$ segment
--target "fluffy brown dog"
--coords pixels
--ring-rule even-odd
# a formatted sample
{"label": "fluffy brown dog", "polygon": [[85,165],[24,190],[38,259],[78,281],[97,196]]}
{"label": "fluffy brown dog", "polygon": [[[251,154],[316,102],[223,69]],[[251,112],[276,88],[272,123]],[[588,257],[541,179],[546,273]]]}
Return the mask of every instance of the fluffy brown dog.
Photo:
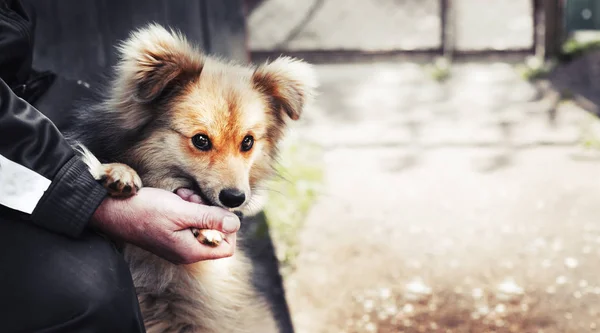
{"label": "fluffy brown dog", "polygon": [[[316,85],[313,71],[309,65],[299,60],[284,57],[257,67],[243,66],[225,62],[203,55],[181,35],[157,25],[150,25],[133,33],[119,48],[121,55],[108,95],[102,103],[81,113],[73,138],[89,149],[83,156],[93,175],[104,183],[113,196],[132,196],[142,184],[175,192],[183,188],[192,189],[207,203],[238,212],[247,210],[255,196],[258,185],[271,175],[277,145],[282,137],[288,119],[298,120]],[[185,266],[177,266],[141,249],[126,244],[125,254],[131,269],[148,332],[249,333],[277,332],[272,314],[250,283],[251,267],[241,251],[230,258],[201,262]],[[221,234],[200,230],[198,239],[206,243],[219,243]]]}

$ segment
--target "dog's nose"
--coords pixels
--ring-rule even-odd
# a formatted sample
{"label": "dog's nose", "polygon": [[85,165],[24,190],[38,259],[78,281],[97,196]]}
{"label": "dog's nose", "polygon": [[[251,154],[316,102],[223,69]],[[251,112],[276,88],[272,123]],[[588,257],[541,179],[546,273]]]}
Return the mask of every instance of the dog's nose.
{"label": "dog's nose", "polygon": [[235,188],[228,188],[220,191],[219,195],[219,199],[221,203],[225,206],[229,208],[233,208],[238,207],[243,204],[245,200],[245,196],[244,192],[242,192]]}

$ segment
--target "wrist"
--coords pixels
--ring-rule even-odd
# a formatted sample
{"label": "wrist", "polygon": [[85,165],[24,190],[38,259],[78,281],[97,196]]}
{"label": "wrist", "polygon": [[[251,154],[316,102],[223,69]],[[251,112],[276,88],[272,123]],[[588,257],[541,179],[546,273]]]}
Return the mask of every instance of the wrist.
{"label": "wrist", "polygon": [[115,227],[114,226],[115,222],[116,223],[114,215],[119,208],[115,206],[116,200],[110,197],[105,197],[92,215],[89,221],[88,226],[93,229],[109,235],[113,236]]}
{"label": "wrist", "polygon": [[100,204],[89,221],[88,226],[92,229],[111,238],[114,241],[120,242],[125,241],[135,243],[135,239],[139,239],[140,232],[132,221],[132,216],[136,216],[133,212],[135,209],[128,200],[124,199],[110,197],[106,197]]}
{"label": "wrist", "polygon": [[108,204],[107,201],[111,200],[110,199],[109,197],[105,197],[101,202],[96,209],[92,215],[87,225],[93,229],[102,229],[102,228],[104,224],[103,222],[105,218],[105,206],[109,205]]}

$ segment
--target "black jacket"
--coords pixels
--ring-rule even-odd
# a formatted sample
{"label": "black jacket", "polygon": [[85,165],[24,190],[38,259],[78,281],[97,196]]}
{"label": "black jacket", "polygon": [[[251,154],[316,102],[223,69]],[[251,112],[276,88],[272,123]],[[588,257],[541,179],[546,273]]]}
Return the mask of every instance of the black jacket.
{"label": "black jacket", "polygon": [[84,88],[77,85],[65,84],[66,80],[49,72],[39,72],[32,69],[34,18],[30,11],[17,0],[0,0],[0,224],[5,220],[20,220],[26,223],[32,223],[50,230],[70,236],[77,237],[86,226],[90,218],[106,195],[105,189],[94,180],[81,160],[76,156],[73,149],[60,132],[54,122],[46,116],[56,115],[69,110],[59,110],[70,104],[58,103],[72,97],[74,90]]}

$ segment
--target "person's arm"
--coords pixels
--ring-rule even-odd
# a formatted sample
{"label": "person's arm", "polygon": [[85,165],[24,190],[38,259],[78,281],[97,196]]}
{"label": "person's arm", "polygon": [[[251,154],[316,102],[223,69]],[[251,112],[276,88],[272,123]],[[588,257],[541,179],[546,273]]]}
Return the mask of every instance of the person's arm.
{"label": "person's arm", "polygon": [[0,204],[13,210],[24,219],[56,232],[76,237],[83,229],[100,203],[107,196],[104,188],[94,180],[81,160],[75,156],[74,151],[52,122],[30,104],[18,96],[14,89],[23,92],[32,75],[33,34],[35,25],[33,15],[17,0],[0,0]]}
{"label": "person's arm", "polygon": [[45,228],[74,237],[78,236],[86,225],[95,211],[107,194],[106,190],[93,179],[87,168],[51,121],[32,106],[14,94],[5,82],[0,79],[0,204],[17,211],[22,212],[24,217]]}
{"label": "person's arm", "polygon": [[[240,222],[237,216],[220,208],[206,206],[194,199],[191,193],[177,195],[164,190],[143,188],[134,196],[125,200],[107,197],[107,192],[92,176],[86,166],[49,119],[11,91],[4,81],[0,80],[0,205],[21,212],[24,222],[30,221],[49,230],[75,237],[79,235],[86,226],[94,227],[116,239],[139,246],[175,263],[188,263],[231,256],[235,247],[235,233],[239,228]],[[190,227],[220,230],[226,234],[225,242],[215,249],[201,245],[190,232]]]}
{"label": "person's arm", "polygon": [[[31,222],[55,232],[75,237],[88,225],[112,237],[141,247],[175,263],[189,263],[201,260],[232,256],[235,246],[235,233],[239,228],[239,219],[233,214],[219,208],[202,205],[191,194],[179,196],[164,190],[144,188],[135,196],[126,200],[121,200],[108,197],[105,189],[93,179],[86,166],[75,153],[51,120],[45,116],[29,103],[17,96],[9,86],[15,87],[24,96],[32,96],[23,93],[30,89],[32,71],[31,64],[33,45],[33,16],[27,13],[19,0],[0,0],[0,217],[18,215],[26,223]],[[200,245],[189,229],[193,227],[199,229],[215,229],[226,233],[225,242],[215,249]],[[45,110],[46,114],[61,110]],[[51,102],[45,107],[56,108]],[[56,94],[69,94],[66,90]]]}

